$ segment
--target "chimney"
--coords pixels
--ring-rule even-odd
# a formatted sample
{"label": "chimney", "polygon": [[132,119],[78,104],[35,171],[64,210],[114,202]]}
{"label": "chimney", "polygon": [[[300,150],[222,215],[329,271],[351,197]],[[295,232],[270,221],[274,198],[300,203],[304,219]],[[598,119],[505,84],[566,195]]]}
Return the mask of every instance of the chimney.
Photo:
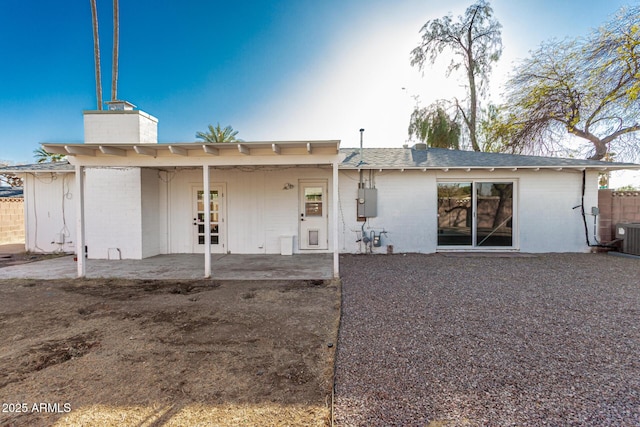
{"label": "chimney", "polygon": [[88,110],[83,112],[84,120],[84,138],[85,144],[157,144],[157,129],[158,119],[140,110],[135,110],[136,106],[126,101],[107,101],[108,110]]}

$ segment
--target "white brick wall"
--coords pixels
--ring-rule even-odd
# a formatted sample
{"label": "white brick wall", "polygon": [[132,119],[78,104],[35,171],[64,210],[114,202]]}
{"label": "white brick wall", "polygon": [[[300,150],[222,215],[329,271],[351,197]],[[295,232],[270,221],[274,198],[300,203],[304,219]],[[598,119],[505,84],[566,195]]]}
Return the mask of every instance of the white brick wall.
{"label": "white brick wall", "polygon": [[[387,245],[392,244],[396,253],[409,252],[433,253],[437,248],[437,179],[464,182],[473,180],[516,181],[515,197],[516,217],[514,234],[515,248],[523,252],[588,252],[584,236],[584,228],[579,209],[572,208],[580,204],[582,173],[575,171],[556,172],[552,171],[485,172],[466,172],[462,174],[454,172],[391,171],[375,172],[374,180],[378,193],[378,215],[367,222],[364,229],[368,236],[372,229],[377,233],[384,229],[388,234],[382,237],[382,247],[373,249],[374,253],[385,253]],[[358,253],[364,251],[364,247],[356,241],[363,222],[356,222],[356,201],[359,176],[357,171],[341,170],[340,175],[340,215],[339,228],[340,252]],[[591,206],[597,206],[597,172],[589,172],[587,176],[587,190],[585,198],[586,212],[591,212]],[[368,186],[369,172],[365,171],[364,176]],[[588,216],[587,220],[592,223],[594,217]]]}
{"label": "white brick wall", "polygon": [[[516,248],[524,252],[587,252],[580,210],[572,208],[580,204],[582,175],[577,171],[555,172],[469,172],[375,171],[374,180],[378,193],[378,215],[365,223],[365,233],[385,231],[389,233],[382,236],[382,246],[373,252],[385,253],[388,245],[393,245],[395,253],[410,252],[433,253],[437,248],[437,180],[512,180],[516,181],[514,234]],[[202,170],[198,168],[159,173],[156,169],[122,168],[117,169],[87,168],[85,204],[86,239],[90,258],[108,258],[110,248],[119,248],[123,258],[137,259],[163,253],[193,253],[193,190],[202,186]],[[327,179],[329,202],[327,208],[331,213],[331,169],[293,168],[274,169],[246,172],[238,169],[211,170],[212,184],[225,187],[225,221],[228,249],[233,253],[280,253],[280,235],[293,235],[296,253],[298,245],[299,212],[298,199],[300,179]],[[60,250],[71,252],[75,249],[75,180],[73,174],[28,176],[25,180],[25,210],[29,227],[25,235],[28,250],[49,252]],[[356,202],[359,172],[341,170],[339,174],[339,218],[337,226],[340,252],[355,253],[365,250],[357,240],[362,224],[356,220]],[[586,211],[597,205],[597,172],[587,173]],[[65,243],[61,245],[53,243],[59,233],[65,234]],[[292,190],[282,190],[285,183],[295,184]],[[588,215],[587,220],[591,228],[593,217]],[[364,174],[368,185],[369,173]]]}
{"label": "white brick wall", "polygon": [[[572,209],[581,204],[581,193],[582,177],[581,172],[574,171],[568,172],[537,172],[523,173],[520,182],[519,214],[520,242],[521,250],[525,252],[584,252],[589,250],[586,244],[584,227],[580,208]],[[597,197],[597,172],[589,172],[587,175],[585,201],[585,211],[590,214],[592,206],[598,206]],[[592,234],[593,216],[587,216],[587,220]]]}
{"label": "white brick wall", "polygon": [[85,224],[86,242],[89,258],[104,259],[109,258],[109,249],[119,249],[123,259],[138,259],[142,257],[142,232],[141,175],[140,168],[121,168],[117,169],[95,168],[86,168],[85,188]]}
{"label": "white brick wall", "polygon": [[[382,246],[373,250],[378,253],[386,253],[388,245],[393,245],[395,253],[410,252],[432,253],[437,250],[437,180],[469,181],[474,180],[515,181],[515,248],[525,252],[576,252],[587,251],[584,240],[584,230],[578,209],[571,209],[580,203],[581,174],[577,172],[465,172],[461,174],[453,172],[391,171],[376,171],[374,175],[375,186],[378,190],[378,215],[365,223],[365,233],[385,231],[389,234],[382,236]],[[326,179],[329,185],[329,209],[331,209],[331,171],[327,169],[299,168],[285,169],[274,168],[268,171],[211,170],[212,182],[225,185],[227,249],[234,253],[280,253],[280,235],[293,235],[297,253],[298,222],[298,179]],[[169,235],[163,237],[156,245],[163,246],[165,238],[169,243],[169,252],[192,253],[193,235],[193,189],[202,186],[202,172],[198,169],[177,171],[169,183],[168,199],[164,195],[167,190],[164,183],[158,184],[161,196],[160,211],[169,203],[168,218],[164,214],[155,220],[161,230],[166,226],[160,223],[169,222]],[[339,174],[339,251],[355,253],[365,250],[357,240],[363,223],[356,221],[356,202],[358,183],[358,172],[341,170]],[[586,203],[588,213],[591,206],[597,206],[596,173],[588,173]],[[295,184],[295,189],[282,190],[286,182]],[[367,184],[370,175],[366,171],[364,175]],[[329,219],[329,230],[333,226]]]}
{"label": "white brick wall", "polygon": [[105,110],[103,111],[84,111],[84,141],[88,144],[133,143],[157,143],[157,125],[158,121],[156,118],[138,110],[113,111]]}
{"label": "white brick wall", "polygon": [[141,221],[142,227],[142,258],[157,255],[161,253],[160,196],[159,198],[160,184],[160,180],[158,176],[158,170],[154,169],[141,169],[141,213],[142,217]]}
{"label": "white brick wall", "polygon": [[[393,245],[394,252],[435,252],[436,226],[434,205],[436,201],[435,176],[421,171],[375,171],[374,180],[377,191],[377,216],[369,219],[364,225],[364,231],[368,237],[373,230],[376,234],[384,230],[388,233],[382,236],[382,247],[372,249],[374,253],[387,253],[387,245]],[[340,218],[339,223],[340,251],[353,253],[364,252],[364,246],[356,241],[362,232],[363,222],[356,221],[356,204],[359,175],[357,171],[343,171],[339,173],[340,187]],[[367,187],[369,186],[369,172],[365,171],[364,177]]]}
{"label": "white brick wall", "polygon": [[[233,253],[280,253],[280,236],[285,235],[294,236],[294,246],[298,252],[298,201],[299,179],[326,179],[331,189],[331,169],[293,168],[280,169],[274,167],[267,170],[258,170],[250,172],[233,169],[228,170],[212,169],[211,174],[212,185],[222,185],[226,188],[224,202],[226,206],[226,215],[225,222],[227,237],[227,249]],[[163,200],[168,199],[170,231],[167,239],[170,253],[191,253],[193,245],[193,192],[195,188],[202,188],[202,171],[197,169],[176,171],[169,179],[169,197],[162,196]],[[295,188],[288,190],[283,190],[285,182],[293,184]],[[160,194],[167,190],[163,182],[160,186]],[[330,193],[329,195],[329,213],[331,208]]]}
{"label": "white brick wall", "polygon": [[[34,252],[75,252],[75,220],[76,216],[75,203],[75,181],[74,174],[67,173],[63,174],[29,174],[25,175],[25,205],[26,225],[25,236],[26,250]],[[59,240],[59,234],[64,235],[64,244],[54,243]]]}

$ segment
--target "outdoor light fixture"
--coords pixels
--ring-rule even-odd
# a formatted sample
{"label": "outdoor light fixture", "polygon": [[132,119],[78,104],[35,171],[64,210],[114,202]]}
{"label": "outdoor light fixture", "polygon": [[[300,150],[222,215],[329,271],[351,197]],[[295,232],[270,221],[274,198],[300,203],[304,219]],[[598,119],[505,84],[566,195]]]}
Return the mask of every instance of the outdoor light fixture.
{"label": "outdoor light fixture", "polygon": [[290,183],[285,183],[284,188],[283,186],[283,190],[289,190],[294,188],[294,185]]}

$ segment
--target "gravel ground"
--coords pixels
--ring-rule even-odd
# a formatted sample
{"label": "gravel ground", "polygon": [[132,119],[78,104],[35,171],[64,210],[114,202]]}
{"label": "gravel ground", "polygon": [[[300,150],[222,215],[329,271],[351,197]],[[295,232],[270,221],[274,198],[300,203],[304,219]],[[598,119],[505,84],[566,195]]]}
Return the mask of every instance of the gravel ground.
{"label": "gravel ground", "polygon": [[336,426],[477,426],[532,426],[551,425],[638,426],[640,422],[640,260],[597,254],[548,254],[531,257],[496,257],[427,255],[411,254],[383,256],[341,255],[341,274],[343,282],[343,311],[336,364],[334,420]]}

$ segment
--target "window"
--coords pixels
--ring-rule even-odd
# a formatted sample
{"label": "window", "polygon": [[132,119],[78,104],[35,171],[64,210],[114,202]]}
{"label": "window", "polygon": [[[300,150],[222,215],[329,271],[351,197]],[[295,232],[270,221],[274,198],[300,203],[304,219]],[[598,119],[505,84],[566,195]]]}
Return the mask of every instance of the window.
{"label": "window", "polygon": [[304,189],[305,207],[305,216],[323,216],[323,189],[320,187],[307,187]]}
{"label": "window", "polygon": [[514,209],[513,202],[514,182],[490,182],[475,181],[471,182],[438,182],[438,246],[513,247],[513,221]]}
{"label": "window", "polygon": [[[220,237],[219,223],[220,203],[218,190],[212,190],[210,193],[210,217],[209,224],[211,233],[210,236],[210,243],[218,246]],[[198,244],[205,244],[205,230],[206,225],[204,209],[204,191],[198,189],[197,194],[197,238]]]}

